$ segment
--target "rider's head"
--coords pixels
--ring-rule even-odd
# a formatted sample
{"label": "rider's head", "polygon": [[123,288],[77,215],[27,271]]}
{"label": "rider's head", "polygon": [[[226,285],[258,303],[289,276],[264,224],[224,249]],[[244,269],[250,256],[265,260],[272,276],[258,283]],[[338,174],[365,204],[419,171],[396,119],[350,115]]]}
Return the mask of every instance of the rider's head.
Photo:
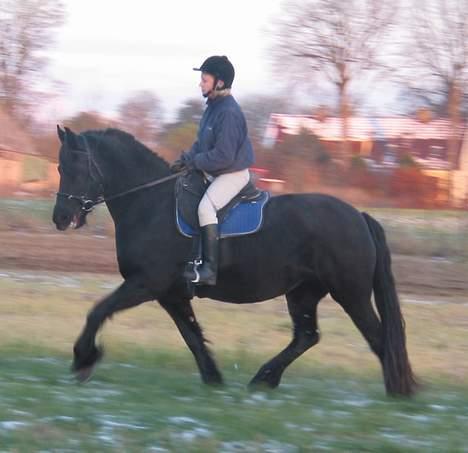
{"label": "rider's head", "polygon": [[196,71],[201,71],[201,80],[199,85],[204,97],[211,97],[216,96],[217,92],[231,88],[234,78],[235,72],[233,66],[226,56],[211,56],[204,61],[200,68],[192,68]]}

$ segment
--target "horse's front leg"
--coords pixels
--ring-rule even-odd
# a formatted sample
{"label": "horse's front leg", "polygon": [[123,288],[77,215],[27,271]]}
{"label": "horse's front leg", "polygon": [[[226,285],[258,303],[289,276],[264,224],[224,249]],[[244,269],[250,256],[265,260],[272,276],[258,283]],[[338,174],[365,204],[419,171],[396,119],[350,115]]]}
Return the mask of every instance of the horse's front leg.
{"label": "horse's front leg", "polygon": [[86,323],[82,332],[74,346],[74,358],[72,369],[77,375],[78,380],[82,382],[87,380],[90,376],[95,365],[102,356],[102,351],[95,346],[95,338],[98,331],[106,319],[111,317],[116,312],[133,307],[153,298],[148,289],[139,281],[130,279],[123,282],[117,289],[94,306],[87,315]]}
{"label": "horse's front leg", "polygon": [[160,304],[168,313],[174,321],[177,327],[189,348],[193,354],[201,375],[203,382],[207,384],[215,385],[224,383],[222,377],[210,352],[206,346],[202,331],[195,317],[190,300],[179,296],[170,296],[159,299]]}

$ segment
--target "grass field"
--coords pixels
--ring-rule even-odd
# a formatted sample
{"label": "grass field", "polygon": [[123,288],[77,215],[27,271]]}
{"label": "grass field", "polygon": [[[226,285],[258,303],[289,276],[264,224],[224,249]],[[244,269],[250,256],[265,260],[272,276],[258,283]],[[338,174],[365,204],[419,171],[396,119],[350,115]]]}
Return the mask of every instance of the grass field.
{"label": "grass field", "polygon": [[30,452],[35,451],[228,452],[373,451],[468,451],[465,428],[468,424],[468,318],[466,301],[420,299],[403,295],[403,309],[406,317],[410,358],[425,389],[411,401],[396,400],[385,397],[377,361],[348,318],[332,300],[324,300],[319,307],[322,341],[289,368],[279,389],[272,392],[248,392],[245,386],[261,364],[283,347],[290,339],[290,322],[281,298],[266,303],[240,307],[203,300],[195,300],[194,307],[226,379],[224,388],[210,389],[202,386],[192,358],[169,318],[157,304],[148,304],[119,315],[106,325],[100,337],[108,352],[92,381],[82,386],[75,384],[69,373],[72,345],[93,302],[119,283],[119,278],[111,275],[0,271],[0,451]]}

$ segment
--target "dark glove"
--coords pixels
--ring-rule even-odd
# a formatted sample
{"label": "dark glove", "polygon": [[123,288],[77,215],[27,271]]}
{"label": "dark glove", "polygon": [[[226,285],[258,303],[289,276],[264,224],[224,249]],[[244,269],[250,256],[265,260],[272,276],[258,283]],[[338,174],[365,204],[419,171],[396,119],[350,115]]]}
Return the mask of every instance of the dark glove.
{"label": "dark glove", "polygon": [[173,173],[177,173],[182,171],[186,169],[186,165],[184,161],[180,159],[178,159],[172,163],[170,167],[170,169]]}
{"label": "dark glove", "polygon": [[192,170],[194,167],[193,161],[186,152],[182,152],[181,157],[175,161],[174,161],[170,167],[171,171],[174,173],[180,172],[185,170],[188,171]]}

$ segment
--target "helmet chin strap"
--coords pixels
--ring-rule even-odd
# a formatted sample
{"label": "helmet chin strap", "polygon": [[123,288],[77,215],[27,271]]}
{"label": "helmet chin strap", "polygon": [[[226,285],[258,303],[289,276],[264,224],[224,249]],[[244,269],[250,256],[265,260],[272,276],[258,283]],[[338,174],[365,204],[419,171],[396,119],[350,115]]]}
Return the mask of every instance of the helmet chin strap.
{"label": "helmet chin strap", "polygon": [[221,91],[225,88],[223,87],[218,86],[219,78],[216,76],[214,76],[214,79],[213,88],[203,95],[204,98],[208,98],[213,92],[214,91]]}

